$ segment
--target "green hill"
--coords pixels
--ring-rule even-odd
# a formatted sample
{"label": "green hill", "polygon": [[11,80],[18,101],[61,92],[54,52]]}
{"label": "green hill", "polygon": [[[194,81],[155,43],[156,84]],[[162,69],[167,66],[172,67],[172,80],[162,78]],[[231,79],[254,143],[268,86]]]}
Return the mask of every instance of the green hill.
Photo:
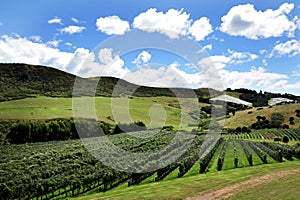
{"label": "green hill", "polygon": [[[16,63],[10,64],[0,64],[0,101],[3,101],[15,99],[19,99],[38,95],[42,96],[61,97],[72,97],[74,84],[76,76],[50,67],[32,65]],[[115,87],[118,83],[119,89],[118,95],[121,96],[127,95],[144,97],[151,96],[175,96],[173,91],[175,91],[183,97],[191,96],[192,89],[180,88],[172,88],[172,90],[165,88],[161,88],[138,86],[121,79],[111,77],[91,78],[83,78],[77,77],[79,82],[79,87],[76,87],[76,94],[84,96],[89,96],[93,95],[98,96],[112,96]],[[210,96],[209,91],[215,95],[221,93],[215,90],[201,89],[194,90],[194,91],[197,96]],[[92,85],[97,85],[96,93],[91,90],[87,90]]]}

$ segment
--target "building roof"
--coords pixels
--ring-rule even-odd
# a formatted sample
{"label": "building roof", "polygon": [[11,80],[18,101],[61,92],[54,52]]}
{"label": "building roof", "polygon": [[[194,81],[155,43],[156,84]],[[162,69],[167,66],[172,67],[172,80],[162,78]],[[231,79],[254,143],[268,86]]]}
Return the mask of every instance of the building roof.
{"label": "building roof", "polygon": [[279,105],[277,104],[286,103],[290,103],[295,102],[293,100],[286,98],[279,97],[277,98],[273,98],[269,103],[270,106]]}
{"label": "building roof", "polygon": [[250,103],[246,101],[241,100],[237,98],[224,94],[225,95],[221,95],[210,99],[211,102],[217,101],[232,102],[230,103],[240,104],[252,107],[252,103]]}

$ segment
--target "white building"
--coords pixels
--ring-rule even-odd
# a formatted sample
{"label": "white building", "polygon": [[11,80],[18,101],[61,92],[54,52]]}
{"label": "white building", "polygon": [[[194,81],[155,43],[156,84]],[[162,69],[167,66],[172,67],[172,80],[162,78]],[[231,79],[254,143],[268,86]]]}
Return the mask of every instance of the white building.
{"label": "white building", "polygon": [[280,105],[285,104],[294,103],[294,100],[293,100],[286,98],[279,97],[277,98],[273,98],[269,103],[270,106]]}

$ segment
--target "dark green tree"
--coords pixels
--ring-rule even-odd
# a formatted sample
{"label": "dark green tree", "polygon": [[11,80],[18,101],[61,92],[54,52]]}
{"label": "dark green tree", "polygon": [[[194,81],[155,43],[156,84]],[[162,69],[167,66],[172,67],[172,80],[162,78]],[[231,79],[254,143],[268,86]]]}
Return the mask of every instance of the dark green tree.
{"label": "dark green tree", "polygon": [[286,136],[283,136],[282,140],[284,143],[288,143],[289,142],[289,138],[285,135]]}

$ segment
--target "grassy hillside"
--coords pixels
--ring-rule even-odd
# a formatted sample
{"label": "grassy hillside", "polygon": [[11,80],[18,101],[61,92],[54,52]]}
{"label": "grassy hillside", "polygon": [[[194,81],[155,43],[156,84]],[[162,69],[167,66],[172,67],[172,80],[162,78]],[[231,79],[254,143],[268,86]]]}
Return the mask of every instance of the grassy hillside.
{"label": "grassy hillside", "polygon": [[[24,64],[14,63],[12,64],[0,64],[0,101],[4,101],[8,100],[17,99],[39,95],[55,97],[71,97],[73,93],[74,82],[77,76],[49,67],[39,66]],[[91,78],[85,79],[77,77],[80,82],[77,87],[76,94],[82,95],[112,96],[114,90],[117,83],[119,86],[119,96],[129,95],[136,96],[174,96],[174,92],[167,88],[140,87],[136,85],[120,79],[111,77]],[[221,93],[214,90],[202,89],[198,89],[194,91],[197,96],[209,96],[209,91],[214,95]],[[183,97],[192,96],[190,95],[193,90],[189,89],[176,88],[175,90]],[[91,85],[97,85],[96,93],[91,90]]]}
{"label": "grassy hillside", "polygon": [[[256,122],[257,121],[256,117],[259,116],[264,116],[268,119],[270,119],[272,113],[278,112],[282,114],[284,114],[283,115],[285,119],[284,124],[289,124],[289,118],[294,116],[295,120],[295,125],[289,125],[292,128],[298,128],[300,125],[300,118],[296,118],[295,110],[300,108],[300,104],[289,104],[287,105],[282,105],[274,106],[271,108],[267,107],[263,107],[263,109],[261,110],[257,110],[257,108],[253,108],[248,110],[240,111],[236,112],[235,116],[233,116],[225,120],[225,127],[230,128],[234,128],[246,126],[247,127]],[[253,112],[251,113],[249,115],[249,112]]]}
{"label": "grassy hillside", "polygon": [[[57,118],[70,118],[73,116],[72,107],[72,98],[63,98],[45,97],[41,96],[34,98],[28,98],[16,100],[0,102],[0,120],[4,121],[7,120],[41,120]],[[181,109],[177,98],[171,97],[134,97],[129,100],[129,109],[131,117],[135,121],[142,121],[147,124],[150,123],[149,111],[153,105],[161,105],[165,109],[167,116],[165,125],[172,125],[176,128],[178,126],[181,118]],[[112,107],[111,109],[112,98],[106,97],[96,97],[95,100],[96,111],[98,120],[113,124],[115,123],[113,118]],[[85,101],[89,100],[92,97],[78,97],[77,100],[82,101],[82,105],[85,105]],[[92,118],[93,116],[83,114],[82,117]],[[204,106],[207,104],[199,104],[199,106]],[[187,124],[190,119],[186,119]],[[118,98],[114,98],[115,101]]]}

